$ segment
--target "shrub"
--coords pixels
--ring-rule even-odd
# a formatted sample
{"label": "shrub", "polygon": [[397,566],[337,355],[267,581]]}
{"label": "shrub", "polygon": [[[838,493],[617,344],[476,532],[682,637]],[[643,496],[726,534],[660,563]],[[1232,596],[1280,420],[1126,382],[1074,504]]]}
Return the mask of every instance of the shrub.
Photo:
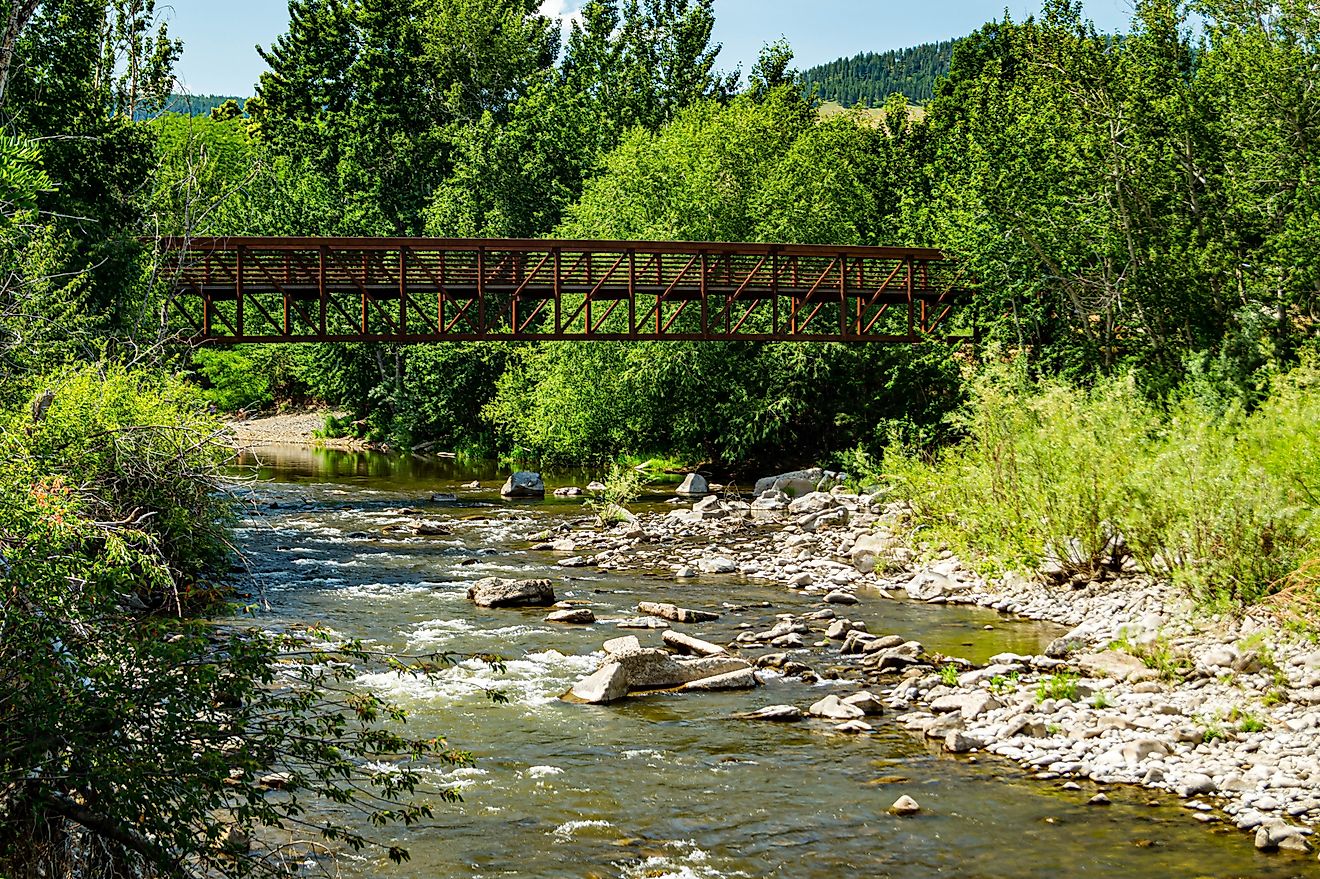
{"label": "shrub", "polygon": [[1060,574],[1093,577],[1117,566],[1128,553],[1146,570],[1169,575],[1209,606],[1232,607],[1252,603],[1280,588],[1307,560],[1319,555],[1316,514],[1320,488],[1320,371],[1307,364],[1276,380],[1268,397],[1249,415],[1235,404],[1222,411],[1187,393],[1162,410],[1142,396],[1128,377],[1117,377],[1083,390],[1054,382],[1031,384],[1011,367],[990,370],[975,383],[973,399],[962,421],[967,439],[931,459],[890,450],[883,460],[883,475],[895,493],[912,504],[915,525],[962,554],[1001,569],[1056,565]]}
{"label": "shrub", "polygon": [[604,482],[605,488],[598,498],[588,501],[587,505],[597,513],[602,525],[618,524],[630,518],[626,507],[636,499],[643,481],[642,473],[634,468],[624,465],[614,464]]}
{"label": "shrub", "polygon": [[[284,636],[184,617],[208,596],[188,589],[226,558],[228,506],[211,479],[222,454],[196,392],[173,378],[118,368],[86,368],[52,377],[28,405],[0,412],[0,776],[0,874],[11,876],[276,876],[333,841],[356,850],[373,842],[352,827],[415,823],[431,814],[428,806],[413,801],[423,762],[464,763],[471,758],[437,740],[412,740],[397,731],[403,711],[350,685],[361,667],[421,675],[437,674],[448,656],[399,660],[311,631]],[[276,798],[261,778],[272,771],[285,772]],[[335,811],[309,823],[309,807],[335,802]],[[399,861],[407,852],[385,842],[382,853]]]}

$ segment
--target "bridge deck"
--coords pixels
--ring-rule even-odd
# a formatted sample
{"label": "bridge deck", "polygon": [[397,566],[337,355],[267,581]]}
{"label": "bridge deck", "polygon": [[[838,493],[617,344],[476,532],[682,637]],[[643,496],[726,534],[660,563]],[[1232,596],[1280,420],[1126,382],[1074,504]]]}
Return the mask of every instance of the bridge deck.
{"label": "bridge deck", "polygon": [[526,339],[852,341],[915,342],[928,337],[957,338],[955,307],[969,298],[956,265],[934,249],[811,245],[468,239],[327,238],[198,238],[166,240],[163,245],[172,274],[171,321],[199,340],[217,342],[370,341],[417,342]]}

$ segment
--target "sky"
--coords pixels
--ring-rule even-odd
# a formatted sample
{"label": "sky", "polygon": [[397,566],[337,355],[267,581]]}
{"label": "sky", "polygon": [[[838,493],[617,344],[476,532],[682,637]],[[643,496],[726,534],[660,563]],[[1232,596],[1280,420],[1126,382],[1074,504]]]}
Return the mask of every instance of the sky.
{"label": "sky", "polygon": [[[987,20],[1000,17],[1005,8],[1017,19],[1040,10],[1040,0],[715,0],[717,21],[715,40],[723,45],[718,66],[727,70],[739,65],[748,73],[763,45],[784,36],[796,53],[795,66],[802,68],[867,51],[882,51],[965,35]],[[186,43],[178,69],[181,88],[191,94],[249,95],[264,66],[254,49],[256,45],[268,46],[287,28],[287,4],[281,0],[174,0],[157,6],[169,24],[171,34]],[[1086,0],[1087,13],[1102,31],[1126,30],[1134,0]],[[583,0],[544,0],[543,11],[562,19],[572,16]]]}

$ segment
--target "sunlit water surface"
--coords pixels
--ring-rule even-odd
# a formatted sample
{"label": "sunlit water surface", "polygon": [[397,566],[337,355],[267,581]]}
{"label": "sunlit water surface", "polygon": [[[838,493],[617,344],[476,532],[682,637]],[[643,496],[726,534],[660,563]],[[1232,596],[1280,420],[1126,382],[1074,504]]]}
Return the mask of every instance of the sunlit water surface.
{"label": "sunlit water surface", "polygon": [[[553,553],[529,551],[532,534],[582,514],[580,501],[502,502],[497,493],[504,476],[496,467],[278,446],[243,457],[237,489],[255,502],[239,534],[258,591],[270,605],[260,622],[270,628],[312,623],[395,650],[500,654],[507,662],[502,674],[481,662],[465,662],[436,685],[382,672],[361,683],[409,708],[415,735],[440,735],[479,757],[477,767],[434,772],[433,784],[461,789],[463,803],[437,807],[435,821],[390,835],[413,854],[402,868],[370,858],[347,858],[346,874],[412,877],[783,877],[831,879],[842,876],[1054,879],[1058,877],[1275,877],[1320,875],[1314,861],[1256,854],[1247,835],[1199,822],[1175,800],[1138,790],[1110,789],[1111,807],[1086,806],[1095,789],[1068,791],[1001,760],[944,757],[886,717],[877,720],[875,735],[836,735],[826,723],[752,724],[730,716],[773,703],[808,704],[841,685],[768,677],[764,687],[748,693],[649,696],[606,708],[568,705],[557,698],[598,663],[601,642],[624,633],[608,622],[581,628],[545,624],[542,610],[480,610],[463,598],[468,583],[485,576],[554,577],[559,598],[588,601],[602,622],[634,615],[638,600],[672,601],[697,608],[747,607],[689,631],[717,641],[732,640],[742,622],[768,628],[777,613],[818,609],[813,597],[734,577],[706,577],[680,586],[660,575],[558,569]],[[1059,630],[981,611],[865,598],[848,616],[867,620],[871,632],[902,634],[944,653],[981,661],[1000,651],[1035,652]],[[453,536],[418,538],[389,530],[416,515],[452,524]],[[918,799],[924,811],[914,818],[892,818],[886,809],[902,793]],[[548,485],[585,485],[595,473],[546,474]],[[808,649],[801,658],[819,670],[831,666],[831,657]],[[509,695],[507,705],[491,702],[490,688]],[[659,643],[659,632],[638,632],[644,643]],[[431,501],[432,494],[456,494],[459,502]],[[458,487],[482,479],[481,492]]]}

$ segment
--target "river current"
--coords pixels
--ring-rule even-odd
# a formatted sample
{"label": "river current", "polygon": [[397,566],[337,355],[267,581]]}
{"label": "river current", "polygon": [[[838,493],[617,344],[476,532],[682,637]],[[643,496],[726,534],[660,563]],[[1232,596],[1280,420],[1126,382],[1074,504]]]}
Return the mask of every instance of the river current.
{"label": "river current", "polygon": [[[602,641],[627,633],[609,621],[636,616],[637,601],[654,600],[725,612],[718,622],[680,629],[722,643],[734,639],[741,623],[768,629],[777,614],[818,609],[818,598],[732,576],[707,576],[679,586],[666,572],[646,573],[557,568],[558,555],[529,549],[537,532],[584,515],[579,501],[505,502],[497,496],[504,474],[489,466],[280,446],[246,454],[234,470],[235,490],[251,501],[239,534],[254,589],[268,605],[259,622],[270,629],[310,623],[396,651],[494,653],[505,659],[503,673],[480,661],[466,661],[435,684],[379,672],[359,682],[409,709],[412,735],[440,735],[477,756],[476,767],[433,772],[432,784],[461,790],[463,803],[436,806],[436,819],[389,836],[411,850],[412,860],[399,868],[373,857],[346,855],[341,868],[347,876],[721,879],[725,877],[1039,879],[1059,877],[1276,877],[1320,875],[1315,861],[1257,854],[1249,838],[1221,823],[1204,823],[1175,799],[1133,789],[1107,788],[1112,806],[1087,806],[1095,786],[1072,790],[1000,759],[947,757],[886,717],[876,718],[874,735],[837,735],[827,723],[756,724],[731,717],[770,704],[808,705],[830,692],[851,693],[856,687],[766,676],[766,685],[753,692],[647,696],[606,707],[569,705],[558,697],[599,664]],[[864,597],[847,616],[868,621],[870,632],[901,634],[934,650],[981,662],[998,652],[1038,652],[1059,630],[981,610],[890,601]],[[552,577],[559,598],[587,601],[601,622],[586,628],[543,623],[544,610],[482,610],[465,599],[467,584],[486,576]],[[417,537],[400,527],[418,517],[453,528],[449,536]],[[904,819],[887,814],[888,807],[904,793],[921,803],[922,814]],[[549,485],[585,485],[594,473],[545,474]],[[800,657],[817,670],[830,667],[830,653],[809,647]],[[659,646],[659,632],[639,631],[643,644]],[[504,705],[487,698],[493,688],[510,697]],[[458,502],[431,499],[434,494],[456,494]],[[481,479],[480,492],[459,488]]]}

